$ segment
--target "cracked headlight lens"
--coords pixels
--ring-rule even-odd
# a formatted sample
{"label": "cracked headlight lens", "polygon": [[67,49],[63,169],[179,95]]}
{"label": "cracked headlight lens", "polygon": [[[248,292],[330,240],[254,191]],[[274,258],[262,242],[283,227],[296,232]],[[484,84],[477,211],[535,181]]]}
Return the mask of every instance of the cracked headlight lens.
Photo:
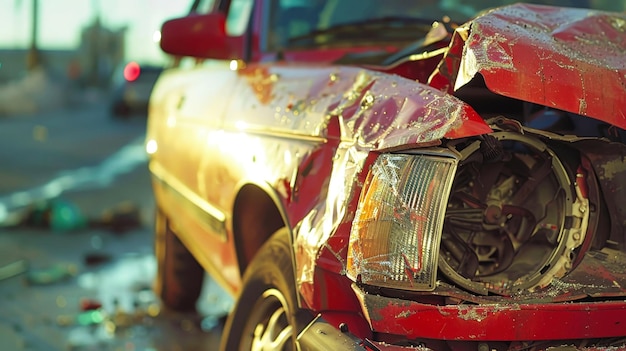
{"label": "cracked headlight lens", "polygon": [[411,290],[431,290],[435,288],[438,257],[444,217],[450,189],[458,162],[454,158],[430,155],[384,154],[377,158],[371,169],[361,196],[358,209],[353,223],[348,252],[347,273],[351,279],[371,285]]}

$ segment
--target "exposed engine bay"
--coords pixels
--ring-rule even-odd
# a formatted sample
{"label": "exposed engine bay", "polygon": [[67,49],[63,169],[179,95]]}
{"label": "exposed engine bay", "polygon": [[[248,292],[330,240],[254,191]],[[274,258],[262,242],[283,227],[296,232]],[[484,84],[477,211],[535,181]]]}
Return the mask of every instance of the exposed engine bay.
{"label": "exposed engine bay", "polygon": [[[447,145],[462,155],[447,207],[440,250],[439,267],[442,274],[454,284],[468,291],[479,294],[513,295],[525,291],[530,292],[546,287],[556,278],[562,278],[572,271],[590,250],[599,250],[605,247],[624,248],[623,231],[616,223],[624,223],[624,215],[615,202],[623,191],[617,187],[626,174],[622,162],[622,155],[626,155],[624,144],[611,142],[605,138],[578,137],[524,127],[516,120],[499,117],[490,121],[495,133],[471,139],[451,142]],[[617,164],[609,174],[607,167]]]}

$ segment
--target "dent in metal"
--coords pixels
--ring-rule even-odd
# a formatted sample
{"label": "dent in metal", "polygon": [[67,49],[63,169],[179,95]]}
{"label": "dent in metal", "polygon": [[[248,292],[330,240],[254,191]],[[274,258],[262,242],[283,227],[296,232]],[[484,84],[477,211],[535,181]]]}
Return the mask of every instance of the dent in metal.
{"label": "dent in metal", "polygon": [[601,12],[585,9],[563,8],[526,4],[518,4],[497,9],[480,16],[465,26],[457,29],[447,54],[430,81],[431,85],[452,92],[468,83],[478,74],[483,77],[488,88],[495,93],[591,117],[626,128],[626,37],[625,32],[626,14]]}
{"label": "dent in metal", "polygon": [[298,234],[296,244],[298,253],[303,259],[298,262],[297,273],[297,280],[299,284],[313,282],[314,276],[314,271],[319,252],[322,247],[329,251],[336,260],[337,271],[342,275],[346,272],[345,253],[336,252],[327,242],[330,236],[345,217],[350,217],[354,215],[346,212],[349,200],[355,185],[354,180],[360,171],[367,154],[367,150],[360,150],[352,144],[342,143],[337,151],[337,155],[334,162],[326,199],[317,206],[300,222],[295,230]]}
{"label": "dent in metal", "polygon": [[[316,177],[327,177],[328,194],[321,194],[320,201],[311,208],[306,208],[306,217],[301,217],[294,213],[288,213],[291,223],[296,223],[296,254],[298,258],[297,276],[300,283],[312,282],[315,264],[319,252],[342,221],[354,215],[347,212],[347,206],[354,194],[354,180],[361,171],[366,157],[373,150],[439,143],[439,139],[447,135],[461,136],[485,133],[492,131],[473,110],[458,99],[427,86],[404,78],[353,67],[330,68],[322,66],[305,71],[288,67],[275,66],[271,68],[251,65],[241,72],[247,87],[237,99],[237,116],[254,116],[254,119],[240,121],[224,119],[224,128],[233,128],[240,124],[247,133],[269,134],[287,138],[309,138],[320,143],[320,148],[331,148],[335,154],[329,175],[311,174]],[[284,200],[298,198],[298,191],[293,178],[284,184],[290,184],[290,189],[284,189]],[[344,253],[334,252],[339,273],[345,269]],[[288,171],[283,166],[279,174],[295,174],[301,179],[309,178],[294,169]],[[271,159],[277,158],[268,154],[266,161],[257,160],[256,165],[267,163],[277,166]],[[298,151],[305,159],[314,149]]]}
{"label": "dent in metal", "polygon": [[354,83],[330,112],[330,116],[338,116],[340,120],[341,138],[355,140],[360,144],[369,146],[376,149],[389,149],[404,145],[412,145],[432,143],[460,129],[465,128],[465,133],[474,135],[491,131],[481,118],[469,107],[455,98],[428,87],[397,76],[391,76],[369,71],[360,71],[354,79]]}
{"label": "dent in metal", "polygon": [[[544,340],[614,337],[623,336],[624,310],[623,303],[619,301],[590,304],[552,303],[545,304],[533,302],[519,303],[511,300],[502,303],[468,304],[452,304],[436,305],[370,294],[353,285],[354,290],[365,312],[366,317],[374,330],[383,333],[401,330],[402,334],[409,340],[436,339],[467,341],[477,340],[488,341],[508,340],[513,341]],[[503,325],[518,325],[522,328],[502,328]],[[592,314],[602,317],[594,319],[587,318]]]}

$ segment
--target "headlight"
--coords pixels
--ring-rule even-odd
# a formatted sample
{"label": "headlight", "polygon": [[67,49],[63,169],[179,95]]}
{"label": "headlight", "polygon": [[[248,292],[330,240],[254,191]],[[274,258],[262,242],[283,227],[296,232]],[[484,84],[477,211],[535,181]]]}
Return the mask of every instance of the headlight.
{"label": "headlight", "polygon": [[431,290],[435,288],[438,257],[444,217],[450,190],[457,165],[456,158],[433,155],[383,154],[375,161],[368,176],[353,223],[348,252],[347,273],[351,279],[371,285],[412,290]]}

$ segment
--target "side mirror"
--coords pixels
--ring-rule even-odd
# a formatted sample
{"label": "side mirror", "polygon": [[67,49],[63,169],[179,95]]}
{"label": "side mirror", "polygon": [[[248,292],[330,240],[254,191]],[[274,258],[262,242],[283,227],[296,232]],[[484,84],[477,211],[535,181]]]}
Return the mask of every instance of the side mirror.
{"label": "side mirror", "polygon": [[226,18],[223,13],[215,12],[207,14],[191,14],[185,17],[168,20],[163,24],[161,32],[161,40],[160,45],[162,50],[167,53],[178,56],[188,56],[200,58],[223,59],[221,60],[236,59],[241,59],[243,54],[243,40],[241,36],[235,37],[228,36],[226,32]]}

